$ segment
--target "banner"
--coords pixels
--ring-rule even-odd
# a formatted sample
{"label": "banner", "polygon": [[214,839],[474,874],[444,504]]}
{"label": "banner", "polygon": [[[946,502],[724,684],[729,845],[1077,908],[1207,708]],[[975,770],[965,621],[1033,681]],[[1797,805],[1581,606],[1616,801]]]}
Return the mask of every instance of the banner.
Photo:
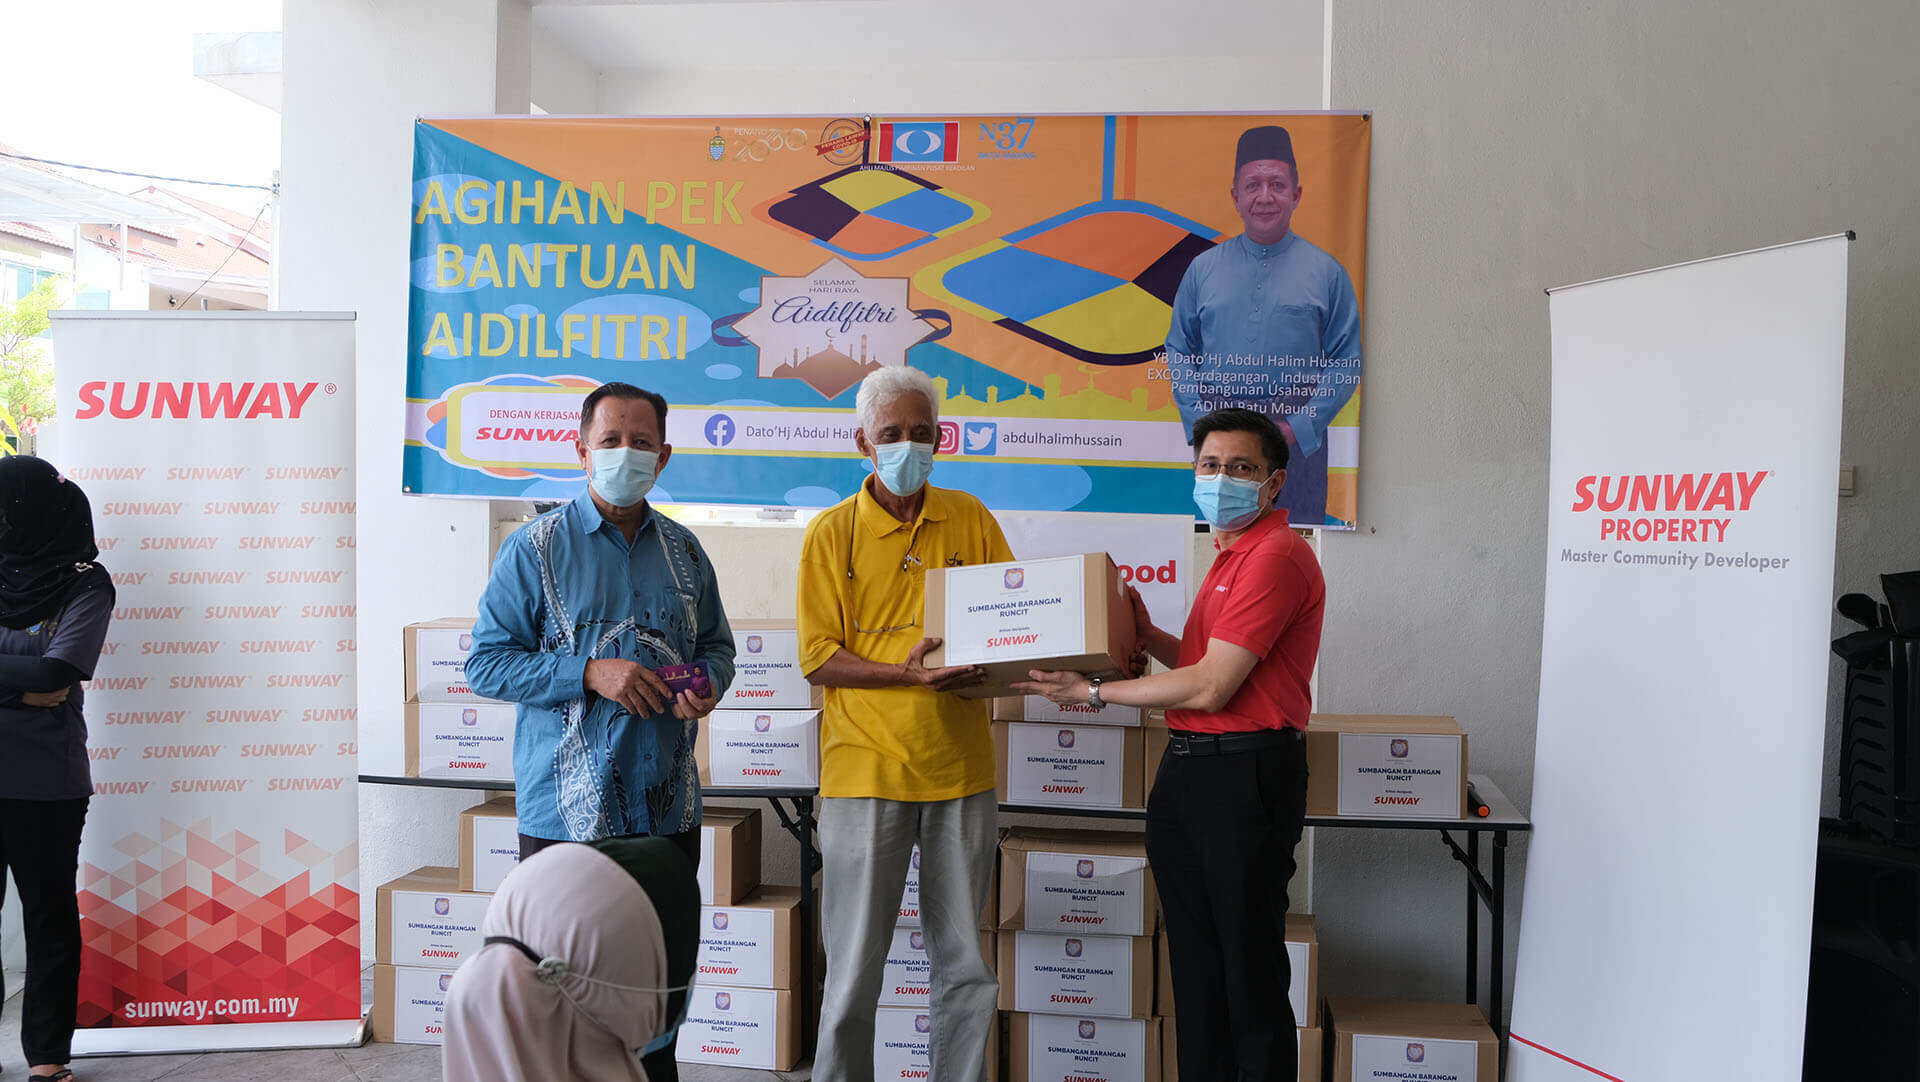
{"label": "banner", "polygon": [[82,849],[79,889],[84,947],[77,1054],[350,1043],[361,1020],[356,775],[354,325],[350,317],[263,313],[62,313],[56,315],[58,421],[51,461],[89,495],[103,563],[117,583],[117,607],[85,705],[94,788]]}
{"label": "banner", "polygon": [[1847,239],[1842,235],[1557,290],[1550,300],[1553,364],[1550,507],[1536,771],[1508,1077],[1515,1082],[1800,1079],[1827,696],[1847,282]]}
{"label": "banner", "polygon": [[823,507],[851,494],[866,474],[852,438],[855,385],[875,368],[912,363],[940,387],[942,476],[996,508],[1192,514],[1187,433],[1197,415],[1224,404],[1258,408],[1287,428],[1294,459],[1283,499],[1295,525],[1351,528],[1357,517],[1358,426],[1370,123],[1360,115],[1171,115],[900,118],[490,118],[425,120],[416,125],[404,486],[412,493],[524,499],[565,498],[579,476],[573,445],[580,398],[598,383],[619,379],[662,393],[672,405],[667,436],[677,453],[660,502]]}

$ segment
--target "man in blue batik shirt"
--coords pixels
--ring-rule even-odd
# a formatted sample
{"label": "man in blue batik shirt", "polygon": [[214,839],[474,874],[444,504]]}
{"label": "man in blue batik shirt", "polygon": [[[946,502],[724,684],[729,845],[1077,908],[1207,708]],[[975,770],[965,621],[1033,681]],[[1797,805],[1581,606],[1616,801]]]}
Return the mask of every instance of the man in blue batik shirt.
{"label": "man in blue batik shirt", "polygon": [[1295,465],[1279,500],[1293,525],[1339,524],[1326,514],[1329,424],[1356,389],[1362,363],[1358,305],[1349,275],[1334,257],[1289,230],[1303,193],[1289,133],[1271,125],[1247,129],[1237,143],[1232,199],[1245,231],[1194,258],[1177,290],[1166,350],[1175,399],[1190,438],[1194,421],[1217,408],[1242,407],[1267,415],[1280,426]]}
{"label": "man in blue batik shirt", "polygon": [[[586,493],[518,530],[502,547],[480,604],[465,675],[477,695],[517,703],[514,758],[521,859],[555,842],[647,835],[669,838],[687,855],[689,872],[697,870],[702,805],[694,750],[697,720],[710,712],[733,679],[735,647],[710,560],[690,530],[658,513],[645,499],[673,451],[665,441],[667,403],[660,395],[614,381],[592,391],[582,405],[577,454],[590,479]],[[708,695],[671,691],[655,668],[698,664],[711,683]],[[647,1049],[642,1064],[655,1082],[671,1082],[677,1076],[672,1031]]]}

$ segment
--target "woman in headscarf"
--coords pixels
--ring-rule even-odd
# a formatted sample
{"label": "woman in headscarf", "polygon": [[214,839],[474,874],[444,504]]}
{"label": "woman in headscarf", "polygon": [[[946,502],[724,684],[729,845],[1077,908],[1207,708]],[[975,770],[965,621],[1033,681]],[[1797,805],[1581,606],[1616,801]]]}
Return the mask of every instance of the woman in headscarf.
{"label": "woman in headscarf", "polygon": [[107,571],[98,564],[90,507],[85,494],[42,459],[25,456],[0,458],[0,864],[12,877],[22,904],[27,954],[21,1037],[30,1079],[71,1079],[67,1064],[75,1022],[81,951],[76,885],[80,838],[92,789],[79,683],[92,677],[111,617],[116,593]]}
{"label": "woman in headscarf", "polygon": [[443,1059],[447,1082],[548,1082],[554,1080],[645,1082],[672,1069],[660,1060],[673,1054],[667,1041],[682,1017],[698,951],[699,894],[693,867],[675,843],[662,837],[554,844],[528,857],[502,882],[482,923],[485,945],[459,968],[449,989]]}

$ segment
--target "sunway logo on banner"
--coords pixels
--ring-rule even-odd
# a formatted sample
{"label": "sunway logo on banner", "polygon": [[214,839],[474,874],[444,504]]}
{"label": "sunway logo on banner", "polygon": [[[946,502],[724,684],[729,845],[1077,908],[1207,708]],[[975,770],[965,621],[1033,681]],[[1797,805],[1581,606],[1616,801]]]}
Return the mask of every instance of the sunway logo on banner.
{"label": "sunway logo on banner", "polygon": [[1750,510],[1755,497],[1771,471],[1735,472],[1629,475],[1587,475],[1575,482],[1571,510],[1576,513],[1597,512],[1600,516],[1599,536],[1601,540],[1679,542],[1725,542],[1734,515]]}
{"label": "sunway logo on banner", "polygon": [[[74,419],[89,420],[108,414],[120,420],[144,417],[178,419],[300,419],[305,406],[321,385],[316,382],[301,383],[165,382],[92,381],[82,384],[78,393],[80,404]],[[327,393],[334,393],[334,386],[329,383]]]}

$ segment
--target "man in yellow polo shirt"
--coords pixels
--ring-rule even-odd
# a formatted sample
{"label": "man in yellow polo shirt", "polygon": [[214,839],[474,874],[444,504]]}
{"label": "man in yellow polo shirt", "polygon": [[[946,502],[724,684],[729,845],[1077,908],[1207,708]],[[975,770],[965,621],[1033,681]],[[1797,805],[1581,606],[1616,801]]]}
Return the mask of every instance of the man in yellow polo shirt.
{"label": "man in yellow polo shirt", "polygon": [[827,954],[826,982],[813,1075],[814,1082],[872,1082],[875,1013],[913,846],[919,844],[921,922],[931,965],[931,1076],[942,1082],[977,1082],[985,1078],[986,1043],[997,1000],[997,980],[979,949],[977,918],[987,903],[996,847],[995,767],[987,703],[949,693],[985,679],[976,666],[926,668],[923,656],[940,642],[924,636],[924,577],[927,569],[1013,560],[1000,526],[975,496],[926,485],[938,436],[938,392],[924,372],[889,366],[869,375],[858,390],[856,444],[875,469],[857,494],[820,514],[805,532],[798,585],[801,663],[811,682],[827,688],[821,733],[820,844],[823,859],[822,928]]}

